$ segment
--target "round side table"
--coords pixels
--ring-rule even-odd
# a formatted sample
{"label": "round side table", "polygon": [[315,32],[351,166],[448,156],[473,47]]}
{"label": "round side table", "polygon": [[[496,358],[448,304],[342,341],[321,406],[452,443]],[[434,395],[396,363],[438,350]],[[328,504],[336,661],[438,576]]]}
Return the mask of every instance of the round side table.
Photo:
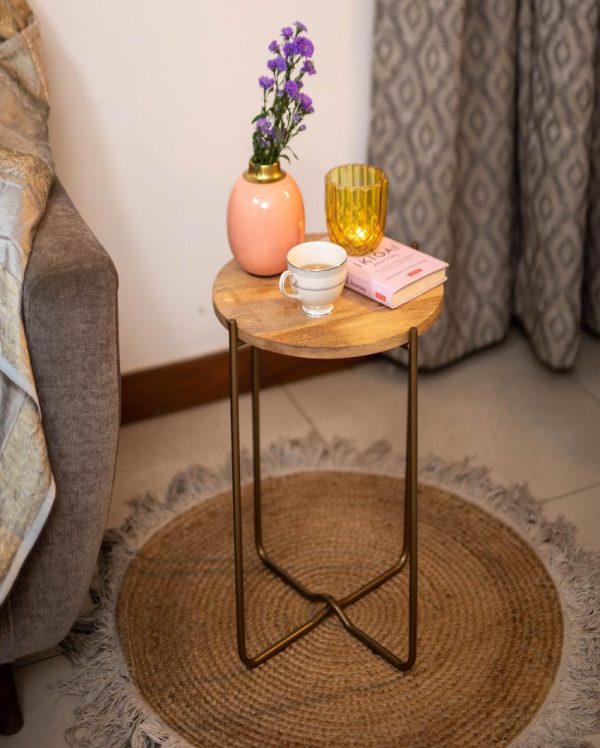
{"label": "round side table", "polygon": [[[252,276],[242,270],[235,260],[231,260],[218,273],[213,285],[213,304],[216,315],[229,332],[229,395],[230,399],[237,641],[239,656],[246,667],[256,667],[314,628],[331,614],[336,614],[348,632],[400,670],[408,670],[415,663],[417,632],[417,371],[418,337],[428,330],[440,313],[445,289],[439,286],[396,309],[392,310],[346,288],[336,303],[335,310],[330,316],[314,319],[305,316],[296,302],[283,297],[278,288],[278,279]],[[277,564],[266,552],[262,539],[259,404],[259,349],[290,356],[319,359],[356,357],[382,352],[398,346],[404,346],[409,352],[409,369],[403,540],[398,562],[361,587],[340,600],[326,593],[311,591]],[[238,348],[245,344],[251,345],[252,375],[252,429],[255,550],[264,564],[294,590],[310,601],[324,603],[323,607],[302,625],[252,657],[246,647],[240,465]],[[401,571],[407,563],[409,580],[408,647],[407,659],[401,659],[353,623],[344,610]]]}

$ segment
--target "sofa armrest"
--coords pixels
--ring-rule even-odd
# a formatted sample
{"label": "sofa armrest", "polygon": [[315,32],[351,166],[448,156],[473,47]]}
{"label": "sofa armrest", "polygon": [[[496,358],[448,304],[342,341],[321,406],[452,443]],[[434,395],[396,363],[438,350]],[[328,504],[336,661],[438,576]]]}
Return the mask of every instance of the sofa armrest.
{"label": "sofa armrest", "polygon": [[57,490],[55,504],[46,525],[17,578],[9,598],[11,624],[0,618],[0,663],[56,644],[67,632],[78,613],[92,577],[108,511],[113,483],[119,425],[120,395],[117,319],[117,275],[113,262],[80,217],[60,184],[54,183],[44,216],[37,232],[24,280],[23,309],[26,333],[42,414],[42,421]]}

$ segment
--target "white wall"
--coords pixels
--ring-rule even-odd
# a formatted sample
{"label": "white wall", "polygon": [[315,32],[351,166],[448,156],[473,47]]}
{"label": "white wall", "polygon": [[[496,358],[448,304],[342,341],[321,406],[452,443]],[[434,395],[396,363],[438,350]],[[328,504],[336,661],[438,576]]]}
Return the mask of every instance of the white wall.
{"label": "white wall", "polygon": [[224,217],[229,190],[250,156],[251,118],[259,111],[260,93],[256,78],[266,72],[267,45],[282,27],[298,19],[306,23],[316,48],[314,60],[319,74],[306,81],[306,92],[314,98],[316,113],[307,120],[308,129],[292,144],[300,159],[289,168],[303,192],[309,231],[324,228],[323,175],[328,168],[339,163],[365,160],[370,96],[370,55],[374,0],[280,0],[276,4],[262,0],[174,0],[169,3],[159,0],[29,0],[41,26],[52,97],[50,133],[58,174],[83,216],[113,258],[120,276],[120,325],[122,368],[125,372],[188,358],[226,348],[226,333],[213,316],[210,287],[216,271],[230,258]]}

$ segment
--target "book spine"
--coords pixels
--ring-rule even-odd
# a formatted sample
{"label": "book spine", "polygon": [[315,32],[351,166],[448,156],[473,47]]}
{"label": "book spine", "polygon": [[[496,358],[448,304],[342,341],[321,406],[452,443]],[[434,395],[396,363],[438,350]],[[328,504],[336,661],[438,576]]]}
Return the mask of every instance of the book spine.
{"label": "book spine", "polygon": [[380,303],[392,308],[393,300],[393,295],[392,291],[381,284],[373,281],[371,285],[373,295],[370,297],[372,298]]}
{"label": "book spine", "polygon": [[345,284],[349,288],[370,298],[374,298],[372,290],[372,285],[371,281],[353,274],[348,271]]}
{"label": "book spine", "polygon": [[385,305],[391,308],[392,302],[392,296],[391,292],[372,280],[363,278],[348,272],[345,285],[349,288],[358,292],[365,296]]}

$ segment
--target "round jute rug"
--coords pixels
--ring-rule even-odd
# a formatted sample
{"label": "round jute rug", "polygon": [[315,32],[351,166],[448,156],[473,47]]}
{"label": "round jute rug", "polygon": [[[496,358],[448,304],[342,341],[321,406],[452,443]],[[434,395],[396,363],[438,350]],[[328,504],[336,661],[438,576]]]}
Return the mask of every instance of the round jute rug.
{"label": "round jute rug", "polygon": [[[99,598],[111,603],[97,608],[95,634],[73,635],[68,648],[87,669],[87,683],[101,703],[94,708],[92,694],[69,737],[73,744],[232,746],[419,746],[585,745],[574,736],[594,710],[584,694],[577,694],[568,670],[577,661],[582,681],[589,687],[577,648],[565,633],[574,633],[568,601],[551,577],[551,556],[558,551],[524,489],[505,490],[490,485],[483,471],[431,463],[421,471],[419,495],[419,628],[417,664],[408,674],[397,671],[348,634],[334,616],[256,670],[247,670],[237,657],[236,640],[230,491],[216,491],[204,501],[197,501],[199,484],[207,496],[227,475],[194,469],[176,479],[163,505],[148,497],[137,503],[135,519],[107,544]],[[374,470],[382,461],[398,470],[387,449],[355,454],[347,444],[341,452],[322,444],[319,458],[301,463],[299,472],[276,473],[264,481],[264,540],[272,557],[309,587],[342,597],[396,562],[402,535],[403,480]],[[255,653],[308,619],[317,609],[275,577],[261,563],[253,551],[251,492],[244,489],[247,628],[249,650]],[[352,620],[402,657],[407,650],[407,569],[348,609]],[[527,522],[545,534],[544,541],[553,551],[544,558],[515,529],[519,497],[529,515]],[[487,488],[487,510],[464,494],[466,485]],[[119,649],[114,668],[106,665],[108,635]],[[121,574],[107,573],[117,557]],[[135,539],[126,554],[123,538]]]}

